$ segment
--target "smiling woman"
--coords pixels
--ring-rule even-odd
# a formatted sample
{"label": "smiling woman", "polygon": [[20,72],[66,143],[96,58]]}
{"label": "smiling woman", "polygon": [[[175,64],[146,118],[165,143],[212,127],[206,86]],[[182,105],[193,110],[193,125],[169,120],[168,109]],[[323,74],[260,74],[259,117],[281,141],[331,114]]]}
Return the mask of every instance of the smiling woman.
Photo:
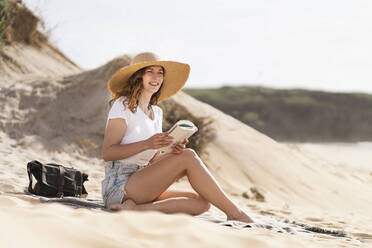
{"label": "smiling woman", "polygon": [[[209,210],[210,202],[226,213],[228,220],[237,220],[252,223],[252,219],[227,196],[195,151],[186,147],[187,139],[182,142],[172,146],[172,153],[161,155],[158,149],[169,145],[173,139],[167,132],[162,132],[162,109],[155,104],[169,98],[180,90],[187,80],[190,69],[189,65],[172,61],[159,61],[153,53],[143,53],[135,56],[130,65],[119,70],[112,76],[108,83],[108,87],[113,97],[110,102],[111,108],[108,116],[102,151],[102,157],[105,162],[105,178],[102,182],[102,196],[106,207],[112,210],[130,209],[135,210],[155,210],[167,213],[186,213],[192,215],[197,215]],[[191,185],[198,192],[168,190],[169,186],[184,175],[188,178]]]}
{"label": "smiling woman", "polygon": [[[148,105],[148,109],[150,109],[150,106],[156,103],[159,97],[161,92],[161,88],[163,80],[163,71],[162,67],[156,68],[160,66],[149,66],[141,69],[135,72],[128,80],[128,84],[131,87],[123,87],[122,90],[119,90],[110,101],[110,105],[117,100],[120,96],[128,96],[128,108],[134,113],[136,110],[137,105],[142,92],[150,92],[154,94],[150,100],[150,104]],[[147,110],[141,106],[140,107],[146,114]],[[156,77],[154,81],[154,75],[160,75],[160,77]],[[157,84],[155,85],[151,85],[150,82]],[[156,74],[154,72],[156,69]],[[161,73],[159,73],[160,69]]]}

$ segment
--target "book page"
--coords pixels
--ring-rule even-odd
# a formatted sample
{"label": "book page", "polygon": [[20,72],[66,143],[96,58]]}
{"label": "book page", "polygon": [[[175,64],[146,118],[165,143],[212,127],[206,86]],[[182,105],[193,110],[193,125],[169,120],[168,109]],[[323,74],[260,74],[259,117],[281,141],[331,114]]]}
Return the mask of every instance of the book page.
{"label": "book page", "polygon": [[172,136],[174,139],[172,143],[169,146],[158,149],[161,153],[162,154],[169,153],[167,152],[172,152],[172,150],[171,146],[176,143],[179,143],[184,141],[184,139],[188,138],[194,134],[198,129],[197,128],[192,122],[184,120],[180,120],[182,121],[179,121],[168,131],[170,136]]}

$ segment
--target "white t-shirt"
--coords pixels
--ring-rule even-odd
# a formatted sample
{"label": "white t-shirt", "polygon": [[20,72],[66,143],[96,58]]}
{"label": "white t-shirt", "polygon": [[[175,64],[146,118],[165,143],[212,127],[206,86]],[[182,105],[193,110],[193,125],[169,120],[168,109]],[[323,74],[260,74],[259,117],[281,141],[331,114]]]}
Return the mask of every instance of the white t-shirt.
{"label": "white t-shirt", "polygon": [[[132,113],[127,106],[128,105],[124,106],[123,103],[126,98],[122,96],[115,101],[112,106],[109,112],[106,124],[106,129],[109,119],[121,118],[126,120],[127,128],[125,134],[120,143],[121,144],[127,144],[136,142],[144,140],[149,138],[155,134],[162,132],[162,109],[156,105],[152,105],[154,116],[154,120],[152,120],[143,112],[141,108],[137,107],[136,113]],[[125,164],[131,165],[135,164],[144,166],[149,164],[148,163],[155,154],[157,150],[155,149],[149,149],[131,156],[124,159],[120,160],[120,163]]]}

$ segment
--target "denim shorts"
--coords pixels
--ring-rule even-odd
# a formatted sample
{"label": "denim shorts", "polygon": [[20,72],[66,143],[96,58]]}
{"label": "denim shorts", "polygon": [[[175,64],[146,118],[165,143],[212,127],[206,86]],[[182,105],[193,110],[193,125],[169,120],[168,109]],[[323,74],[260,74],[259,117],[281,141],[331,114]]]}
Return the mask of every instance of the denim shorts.
{"label": "denim shorts", "polygon": [[125,187],[131,175],[142,168],[147,167],[142,165],[130,164],[131,165],[126,164],[122,164],[120,160],[116,160],[112,161],[105,162],[105,177],[101,184],[102,188],[101,193],[102,191],[102,196],[105,208],[113,204],[121,204],[123,198],[126,194]]}

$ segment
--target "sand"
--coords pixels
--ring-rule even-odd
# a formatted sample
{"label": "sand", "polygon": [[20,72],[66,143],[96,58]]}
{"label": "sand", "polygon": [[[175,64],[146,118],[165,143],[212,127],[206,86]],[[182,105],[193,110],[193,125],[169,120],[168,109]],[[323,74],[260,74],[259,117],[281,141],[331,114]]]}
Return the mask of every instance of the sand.
{"label": "sand", "polygon": [[[17,46],[12,54],[12,47],[7,50],[17,63],[17,69],[12,69],[9,61],[1,61],[0,116],[0,224],[1,247],[162,247],[368,247],[372,241],[372,158],[367,154],[371,149],[355,144],[337,150],[340,144],[281,144],[226,114],[181,92],[172,98],[198,117],[209,117],[214,120],[213,127],[218,130],[216,139],[208,145],[205,153],[199,154],[226,193],[255,219],[257,224],[245,228],[240,223],[226,222],[226,216],[214,206],[206,213],[199,216],[189,216],[185,214],[175,214],[169,215],[153,211],[145,212],[125,211],[117,213],[96,208],[67,205],[60,202],[44,202],[38,197],[27,194],[28,179],[26,169],[27,162],[36,159],[42,162],[53,162],[75,167],[87,173],[90,179],[85,183],[89,199],[101,201],[101,182],[104,176],[103,162],[99,155],[108,108],[109,95],[106,89],[106,82],[112,73],[129,62],[129,56],[120,56],[94,70],[84,71],[56,54],[46,47],[39,49]],[[193,190],[186,177],[174,184],[171,188]],[[44,61],[38,66],[30,65],[30,57]]]}

